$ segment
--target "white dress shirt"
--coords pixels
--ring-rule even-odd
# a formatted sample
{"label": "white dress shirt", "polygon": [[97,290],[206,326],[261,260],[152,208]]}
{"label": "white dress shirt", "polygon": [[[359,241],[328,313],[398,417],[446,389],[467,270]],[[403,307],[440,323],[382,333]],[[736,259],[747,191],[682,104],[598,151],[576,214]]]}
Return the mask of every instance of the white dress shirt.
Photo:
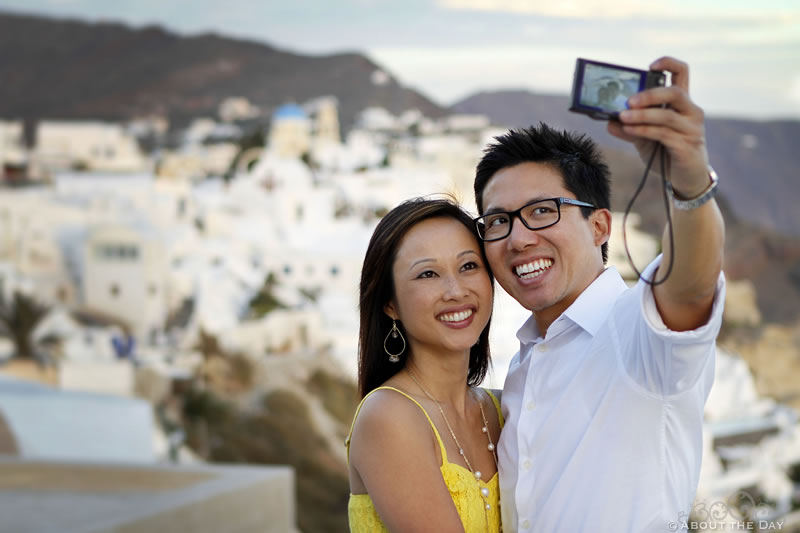
{"label": "white dress shirt", "polygon": [[[614,267],[606,269],[549,328],[543,339],[532,316],[517,333],[521,348],[511,361],[502,396],[502,408],[505,421],[498,448],[503,526],[505,532],[632,532],[663,532],[691,507],[696,492],[702,456],[703,408],[713,381],[715,340],[721,324],[725,289],[724,276],[720,274],[711,316],[707,324],[693,331],[675,332],[666,328],[656,308],[652,289],[641,281],[629,290]],[[649,280],[661,258],[657,258],[643,273]]]}

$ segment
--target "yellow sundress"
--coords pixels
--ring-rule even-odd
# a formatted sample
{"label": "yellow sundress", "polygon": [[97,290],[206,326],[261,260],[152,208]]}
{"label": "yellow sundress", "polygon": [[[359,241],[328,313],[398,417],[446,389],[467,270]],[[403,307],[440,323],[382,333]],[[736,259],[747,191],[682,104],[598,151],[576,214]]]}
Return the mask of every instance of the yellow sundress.
{"label": "yellow sundress", "polygon": [[[448,461],[444,444],[436,427],[426,411],[419,402],[404,392],[392,387],[383,386],[375,389],[365,396],[357,408],[346,443],[348,460],[350,440],[356,419],[364,402],[375,390],[386,389],[396,391],[412,401],[422,410],[430,424],[440,448],[442,457],[441,473],[460,517],[466,533],[487,533],[487,520],[488,516],[488,533],[495,533],[501,531],[501,521],[499,505],[499,489],[497,472],[489,481],[477,480],[481,487],[487,487],[489,491],[488,501],[492,508],[485,512],[484,501],[476,487],[476,481],[472,473],[465,467]],[[348,510],[350,529],[351,533],[372,533],[388,531],[380,519],[369,494],[350,494]],[[487,391],[496,408],[501,428],[504,422],[498,400],[491,392]]]}

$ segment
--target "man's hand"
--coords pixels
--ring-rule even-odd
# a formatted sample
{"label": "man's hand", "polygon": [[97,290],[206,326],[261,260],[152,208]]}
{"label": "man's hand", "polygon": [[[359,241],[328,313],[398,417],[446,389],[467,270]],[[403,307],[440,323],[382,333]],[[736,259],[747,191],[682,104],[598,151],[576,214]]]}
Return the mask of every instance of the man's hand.
{"label": "man's hand", "polygon": [[[649,89],[631,97],[629,101],[630,109],[620,113],[620,121],[610,121],[608,129],[611,134],[634,143],[644,159],[648,160],[654,148],[653,141],[660,141],[670,154],[668,176],[676,194],[684,198],[695,198],[709,186],[708,159],[706,148],[703,111],[690,100],[689,93],[688,65],[673,58],[664,57],[649,65],[652,70],[665,70],[672,73],[671,87]],[[674,260],[674,268],[665,282],[652,288],[657,308],[665,324],[675,332],[694,329],[707,322],[714,298],[717,280],[723,263],[724,223],[714,200],[689,211],[674,210],[672,216],[675,249],[671,249],[667,231],[662,236],[663,266]]]}
{"label": "man's hand", "polygon": [[668,176],[677,194],[684,198],[693,198],[702,193],[709,185],[708,168],[708,157],[706,148],[703,111],[689,98],[689,68],[687,64],[671,57],[663,57],[650,64],[650,69],[672,72],[672,86],[652,88],[632,96],[628,102],[630,109],[620,112],[619,121],[609,121],[608,131],[613,135],[633,143],[646,163],[653,150],[653,141],[660,141],[670,153]]}

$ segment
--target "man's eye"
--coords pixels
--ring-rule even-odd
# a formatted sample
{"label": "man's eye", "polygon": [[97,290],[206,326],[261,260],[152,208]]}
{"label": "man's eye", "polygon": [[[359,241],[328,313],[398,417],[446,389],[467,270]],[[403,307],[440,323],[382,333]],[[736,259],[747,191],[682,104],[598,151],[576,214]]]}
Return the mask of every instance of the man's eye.
{"label": "man's eye", "polygon": [[507,224],[508,220],[508,218],[504,215],[500,216],[498,216],[490,218],[487,222],[487,226],[496,226],[500,225]]}
{"label": "man's eye", "polygon": [[535,215],[546,215],[551,214],[555,211],[552,208],[548,207],[539,206],[539,207],[534,208],[533,213]]}

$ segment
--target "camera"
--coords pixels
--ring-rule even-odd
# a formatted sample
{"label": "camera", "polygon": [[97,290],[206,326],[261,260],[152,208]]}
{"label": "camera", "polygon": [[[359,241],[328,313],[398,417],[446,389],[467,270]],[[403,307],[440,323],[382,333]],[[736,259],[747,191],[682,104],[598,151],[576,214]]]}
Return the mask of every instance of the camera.
{"label": "camera", "polygon": [[628,109],[627,100],[634,94],[650,88],[665,86],[667,81],[665,73],[660,71],[649,71],[636,69],[624,66],[578,58],[576,62],[571,95],[571,105],[569,111],[588,115],[592,118],[600,120],[616,119],[620,111]]}

